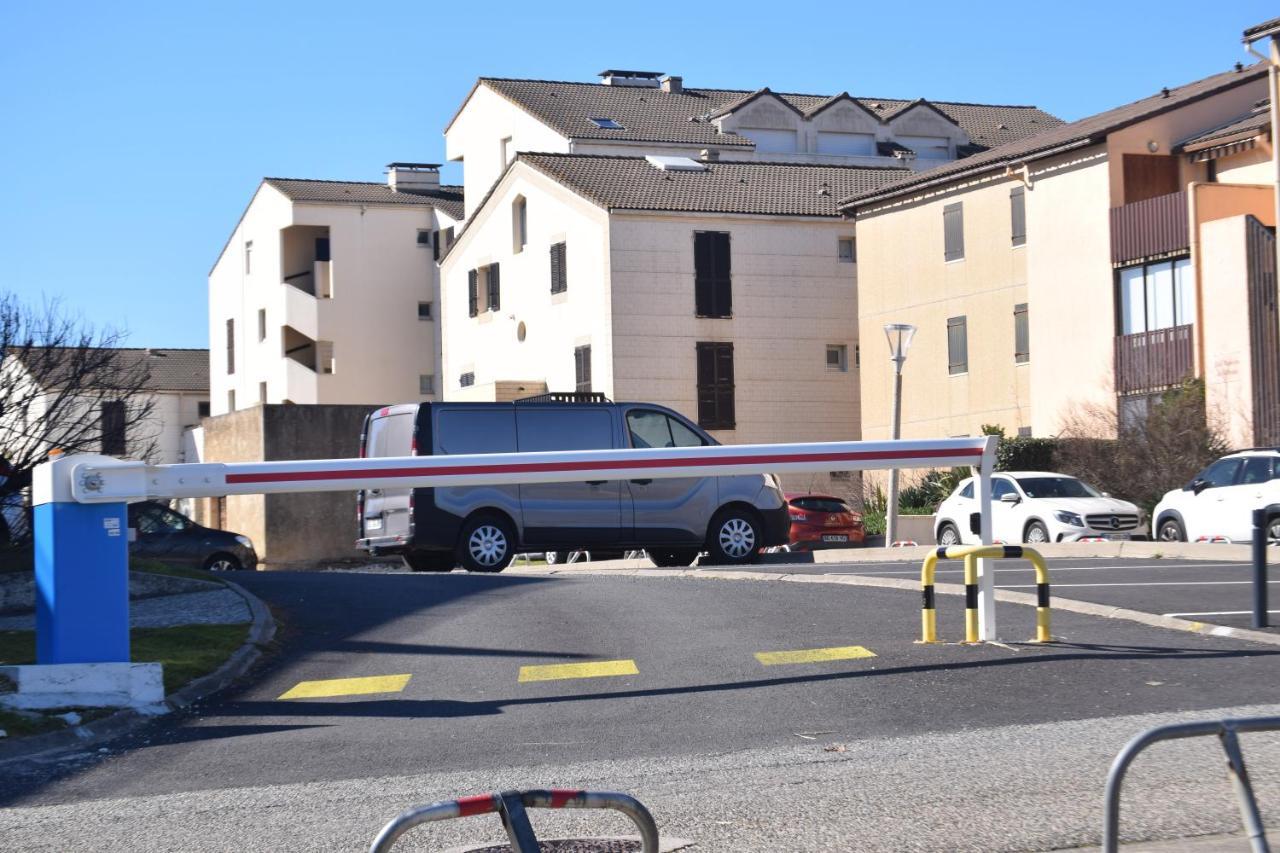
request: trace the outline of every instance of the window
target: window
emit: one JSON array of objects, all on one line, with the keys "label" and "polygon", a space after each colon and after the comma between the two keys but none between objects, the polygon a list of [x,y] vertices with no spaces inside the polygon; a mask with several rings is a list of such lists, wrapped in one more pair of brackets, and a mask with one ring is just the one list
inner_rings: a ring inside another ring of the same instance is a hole
[{"label": "window", "polygon": [[620,124],[611,118],[603,117],[591,117],[590,119],[598,128],[614,130],[615,129],[626,129]]},{"label": "window", "polygon": [[328,236],[315,238],[314,245],[316,262],[322,262],[327,263],[331,261],[330,246],[330,238]]},{"label": "window", "polygon": [[508,136],[500,139],[500,167],[504,169],[511,161],[513,152],[512,137]]},{"label": "window", "polygon": [[267,403],[268,391],[268,383],[264,381],[259,383],[259,403],[264,405]]},{"label": "window", "polygon": [[1019,427],[1017,433],[1018,437],[1032,437],[1032,428],[1028,426]]},{"label": "window", "polygon": [[100,411],[101,451],[104,455],[115,456],[123,456],[127,453],[126,440],[126,404],[122,401],[108,401],[102,403]]},{"label": "window", "polygon": [[334,374],[336,369],[334,351],[334,342],[321,340],[315,343],[316,358],[319,372],[323,374]]},{"label": "window", "polygon": [[197,416],[202,419],[210,416],[211,410],[209,401],[199,401],[197,404]]},{"label": "window", "polygon": [[591,349],[590,345],[575,347],[574,353],[575,363],[575,390],[579,392],[591,392]]},{"label": "window", "polygon": [[1243,462],[1241,457],[1230,458],[1218,460],[1207,468],[1197,479],[1202,480],[1210,487],[1219,487],[1233,485]]},{"label": "window", "polygon": [[469,317],[477,317],[479,312],[479,305],[478,270],[474,269],[468,271],[468,309]]},{"label": "window", "polygon": [[877,151],[874,133],[859,133],[832,131],[817,131],[817,152],[821,154],[831,154],[849,156],[859,155],[866,156],[875,156]]},{"label": "window", "polygon": [[696,342],[697,371],[698,424],[705,429],[735,429],[734,369],[733,362],[733,344],[729,342]]},{"label": "window", "polygon": [[487,312],[495,312],[500,310],[500,290],[499,265],[495,263],[486,268],[487,301],[486,308]]},{"label": "window", "polygon": [[455,228],[452,226],[446,228],[441,232],[445,249],[451,247],[454,241]]},{"label": "window", "polygon": [[258,314],[258,338],[259,342],[265,341],[267,332],[266,311],[265,309],[259,309]]},{"label": "window", "polygon": [[419,375],[419,395],[430,395],[434,394],[434,375]]},{"label": "window", "polygon": [[564,241],[551,245],[550,251],[551,294],[567,292],[566,244]]},{"label": "window", "polygon": [[756,128],[739,128],[737,133],[754,141],[756,153],[794,153],[798,151],[798,137],[795,130]]},{"label": "window", "polygon": [[517,196],[512,205],[512,231],[513,253],[521,253],[527,244],[527,200],[522,196]]},{"label": "window", "polygon": [[993,478],[992,485],[992,501],[999,501],[1004,495],[1008,494],[1019,495],[1011,481],[1005,478]]},{"label": "window", "polygon": [[1121,334],[1134,334],[1196,322],[1195,289],[1189,257],[1119,269],[1118,278]]},{"label": "window", "polygon": [[730,318],[732,310],[730,236],[728,232],[694,232],[695,294],[695,312],[698,317]]},{"label": "window", "polygon": [[1015,342],[1015,363],[1021,364],[1029,362],[1029,341],[1028,306],[1025,302],[1014,306]]},{"label": "window", "polygon": [[964,259],[963,219],[963,208],[961,202],[945,205],[943,212],[944,222],[944,261],[950,261]]},{"label": "window", "polygon": [[466,372],[461,374],[459,381],[460,387],[470,387],[475,385],[475,376],[474,372]]},{"label": "window", "polygon": [[826,370],[833,371],[846,372],[848,368],[847,353],[847,345],[827,345],[826,350]]},{"label": "window", "polygon": [[252,260],[253,240],[245,241],[244,248],[244,254],[245,274],[251,274]]},{"label": "window", "polygon": [[417,232],[416,245],[421,248],[434,248],[433,232],[429,229],[419,229]]},{"label": "window", "polygon": [[974,496],[974,482],[970,481],[960,492],[960,496],[965,498],[972,499]]},{"label": "window", "polygon": [[854,364],[855,368],[860,368],[860,345],[855,343],[854,350]]},{"label": "window", "polygon": [[699,435],[683,423],[662,413],[648,410],[633,410],[627,413],[627,422],[633,448],[662,448],[703,446],[705,443]]},{"label": "window", "polygon": [[228,411],[232,412],[236,411],[236,395],[234,390],[228,390]]},{"label": "window", "polygon": [[432,319],[432,310],[433,303],[429,301],[424,302],[418,302],[418,320],[428,321]]},{"label": "window", "polygon": [[1269,481],[1272,477],[1272,457],[1260,456],[1246,458],[1243,473],[1241,479],[1241,484],[1256,484]]},{"label": "window", "polygon": [[229,376],[235,373],[235,342],[234,319],[228,319],[226,322],[226,340],[227,362],[227,372]]},{"label": "window", "polygon": [[946,137],[899,135],[895,140],[900,144],[912,150],[919,160],[945,160],[950,159],[950,140]]},{"label": "window", "polygon": [[855,238],[840,238],[838,241],[838,258],[840,262],[849,263],[855,263],[856,259]]},{"label": "window", "polygon": [[951,318],[947,319],[947,333],[949,364],[949,374],[954,375],[967,373],[967,320],[965,316]]},{"label": "window", "polygon": [[1023,246],[1026,242],[1025,199],[1025,186],[1016,186],[1010,192],[1011,220],[1011,240],[1012,246]]}]

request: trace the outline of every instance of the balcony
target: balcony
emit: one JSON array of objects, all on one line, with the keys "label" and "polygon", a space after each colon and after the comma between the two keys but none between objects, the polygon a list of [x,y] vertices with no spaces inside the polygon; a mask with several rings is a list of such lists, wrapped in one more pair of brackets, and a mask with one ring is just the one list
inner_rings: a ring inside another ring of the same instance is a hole
[{"label": "balcony", "polygon": [[1183,325],[1115,337],[1115,391],[1120,394],[1157,391],[1177,385],[1194,372],[1192,325]]},{"label": "balcony", "polygon": [[1113,264],[1121,264],[1183,252],[1189,248],[1187,193],[1183,191],[1156,197],[1110,209],[1111,256]]}]

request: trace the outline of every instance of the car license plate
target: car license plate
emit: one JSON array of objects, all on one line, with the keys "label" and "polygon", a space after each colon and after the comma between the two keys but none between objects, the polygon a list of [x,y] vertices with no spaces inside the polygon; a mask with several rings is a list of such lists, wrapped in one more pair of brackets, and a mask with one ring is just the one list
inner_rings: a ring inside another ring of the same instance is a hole
[{"label": "car license plate", "polygon": [[1130,539],[1131,535],[1127,533],[1105,533],[1102,538],[1111,541],[1126,541]]},{"label": "car license plate", "polygon": [[381,530],[383,526],[383,520],[380,518],[370,518],[366,520],[366,530]]},{"label": "car license plate", "polygon": [[848,535],[828,534],[824,534],[821,539],[825,542],[848,542]]}]

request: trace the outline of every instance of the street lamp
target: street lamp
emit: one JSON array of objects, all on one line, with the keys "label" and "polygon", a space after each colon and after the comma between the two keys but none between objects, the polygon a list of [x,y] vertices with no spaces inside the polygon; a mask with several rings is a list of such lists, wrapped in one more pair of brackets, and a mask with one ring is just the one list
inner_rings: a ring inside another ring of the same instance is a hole
[{"label": "street lamp", "polygon": [[[895,367],[891,439],[896,440],[900,439],[902,370],[916,330],[913,324],[893,323],[883,326],[891,351],[891,359]],[[889,495],[887,500],[885,544],[890,545],[897,539],[899,488],[898,469],[892,468],[890,475]]]}]

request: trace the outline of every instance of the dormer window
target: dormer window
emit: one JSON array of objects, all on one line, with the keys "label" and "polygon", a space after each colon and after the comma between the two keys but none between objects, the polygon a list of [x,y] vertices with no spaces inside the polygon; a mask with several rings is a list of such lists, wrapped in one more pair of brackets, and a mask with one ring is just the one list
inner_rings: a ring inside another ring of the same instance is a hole
[{"label": "dormer window", "polygon": [[591,117],[590,121],[594,123],[597,127],[602,129],[617,130],[625,129],[624,127],[613,119],[605,117]]}]

